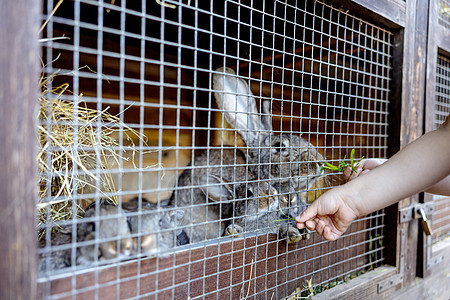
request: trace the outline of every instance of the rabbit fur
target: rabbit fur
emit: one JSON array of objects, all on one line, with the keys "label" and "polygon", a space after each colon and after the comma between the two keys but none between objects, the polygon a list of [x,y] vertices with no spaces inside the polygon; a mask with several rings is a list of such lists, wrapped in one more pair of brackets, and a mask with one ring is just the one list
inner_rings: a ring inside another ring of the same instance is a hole
[{"label": "rabbit fur", "polygon": [[[298,135],[273,133],[270,116],[270,101],[261,101],[261,114],[257,110],[256,101],[246,82],[236,76],[235,72],[229,68],[218,68],[213,77],[214,94],[218,108],[223,111],[225,119],[241,136],[247,147],[241,150],[237,149],[212,149],[208,151],[199,151],[190,165],[179,177],[177,186],[169,202],[176,207],[184,208],[185,214],[183,226],[187,226],[186,232],[192,242],[195,242],[217,237],[223,232],[225,223],[217,221],[230,216],[230,203],[234,196],[223,186],[228,183],[234,183],[234,189],[238,190],[246,182],[254,180],[268,180],[269,184],[277,189],[280,194],[290,198],[286,203],[280,202],[284,214],[295,216],[302,212],[306,206],[305,193],[300,193],[309,187],[315,178],[319,176],[321,167],[320,162],[323,158],[313,145]],[[280,235],[288,238],[288,242],[295,242],[301,239],[302,235],[294,225],[281,229]],[[219,179],[219,183],[208,187],[208,182],[201,182],[201,178],[210,180],[212,176]]]},{"label": "rabbit fur", "polygon": [[[159,206],[143,199],[139,205],[139,198],[135,198],[130,201],[123,203],[122,206],[127,213],[132,235],[136,235],[133,240],[132,254],[144,254],[150,256],[158,255],[163,256],[171,249],[180,244],[179,237],[183,232],[180,226],[184,217],[184,210],[176,210],[169,206]],[[186,243],[189,241],[183,241],[180,243]]]},{"label": "rabbit fur", "polygon": [[[222,150],[203,151],[198,154],[188,168],[179,176],[177,189],[175,189],[169,203],[179,209],[183,209],[185,213],[182,225],[191,242],[198,242],[214,238],[221,236],[225,228],[225,224],[219,221],[222,217],[226,217],[231,214],[231,204],[233,198],[228,190],[224,187],[223,183],[241,182],[243,178],[248,178],[245,163],[245,157],[242,152],[229,149]],[[253,179],[253,174],[248,174]]]},{"label": "rabbit fur", "polygon": [[[278,229],[274,222],[279,219],[280,200],[277,190],[266,182],[250,182],[244,185],[240,185],[235,192],[236,201],[234,203],[234,216],[230,221],[224,232],[224,236],[233,235],[239,235],[244,232],[257,230],[260,233],[277,233]],[[228,188],[231,196],[232,193],[231,188]]]},{"label": "rabbit fur", "polygon": [[[101,203],[96,214],[95,204],[87,209],[83,218],[89,218],[98,216],[99,220],[98,223],[94,221],[80,222],[77,226],[77,243],[93,241],[91,244],[77,247],[75,261],[77,265],[91,265],[98,260],[108,260],[129,255],[131,250],[131,245],[130,231],[125,213],[120,207]],[[41,254],[40,256],[39,269],[41,271],[59,269],[72,266],[71,247],[64,249]],[[54,233],[51,238],[52,246],[70,245],[72,242],[71,226],[64,230]],[[100,243],[97,252],[93,243],[96,238],[96,234],[98,234],[98,240],[106,240]],[[50,262],[47,269],[47,257],[49,256]]]},{"label": "rabbit fur", "polygon": [[[272,129],[270,100],[261,100],[261,113],[258,112],[255,98],[245,81],[237,77],[233,69],[227,68],[218,68],[213,77],[213,87],[215,91],[216,105],[223,111],[226,121],[239,133],[246,145],[246,157],[250,172],[260,179],[268,179],[271,185],[275,187],[281,195],[286,195],[290,197],[289,205],[284,210],[286,214],[292,217],[299,215],[306,207],[308,193],[303,191],[313,188],[315,182],[321,175],[321,168],[323,164],[323,157],[310,142],[295,134],[274,134]],[[296,238],[292,236],[297,230],[294,225],[287,234],[290,242],[295,242]]]}]

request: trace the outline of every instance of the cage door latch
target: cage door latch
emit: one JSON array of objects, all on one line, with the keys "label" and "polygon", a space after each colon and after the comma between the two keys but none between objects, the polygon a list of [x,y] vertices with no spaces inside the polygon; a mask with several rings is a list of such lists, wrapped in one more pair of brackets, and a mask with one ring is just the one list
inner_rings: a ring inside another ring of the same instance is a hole
[{"label": "cage door latch", "polygon": [[423,208],[419,208],[421,209],[419,211],[422,219],[421,223],[424,233],[428,236],[432,235],[432,229],[430,223],[430,222],[427,218],[426,214]]},{"label": "cage door latch", "polygon": [[[426,203],[417,203],[399,210],[400,216],[400,223],[404,223],[409,222],[414,219],[422,219],[426,221],[426,216],[428,216],[432,215],[433,211],[433,202],[428,202]],[[425,220],[424,218],[423,214],[424,216],[425,214]]]}]

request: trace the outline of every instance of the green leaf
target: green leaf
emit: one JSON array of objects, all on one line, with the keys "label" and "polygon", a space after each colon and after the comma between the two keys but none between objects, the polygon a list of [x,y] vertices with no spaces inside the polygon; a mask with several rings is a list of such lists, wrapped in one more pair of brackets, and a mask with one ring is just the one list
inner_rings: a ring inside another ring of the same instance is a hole
[{"label": "green leaf", "polygon": [[326,163],[326,165],[329,167],[334,168],[336,167],[331,164],[327,162]]},{"label": "green leaf", "polygon": [[352,148],[351,153],[350,155],[351,165],[353,169],[354,161],[354,157],[355,149],[353,149]]},{"label": "green leaf", "polygon": [[360,160],[355,161],[354,157],[355,149],[351,149],[350,159],[350,163],[346,163],[345,160],[346,160],[346,156],[345,155],[343,160],[339,161],[337,166],[335,166],[325,161],[325,165],[321,167],[321,171],[328,169],[333,171],[344,172],[347,167],[351,167],[352,171],[353,172],[351,173],[356,172],[356,168],[364,157],[364,156],[359,159]]}]

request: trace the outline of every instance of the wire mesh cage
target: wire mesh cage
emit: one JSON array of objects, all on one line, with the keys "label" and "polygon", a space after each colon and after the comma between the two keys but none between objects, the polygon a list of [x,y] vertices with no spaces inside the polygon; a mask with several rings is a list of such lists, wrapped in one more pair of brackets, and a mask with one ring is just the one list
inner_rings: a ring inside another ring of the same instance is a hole
[{"label": "wire mesh cage", "polygon": [[447,0],[440,0],[439,3],[439,23],[443,26],[450,29],[450,2]]},{"label": "wire mesh cage", "polygon": [[[444,123],[447,117],[450,113],[450,60],[446,55],[439,54],[437,58],[436,73],[436,85],[434,111],[434,128],[437,128]],[[448,213],[450,209],[450,198],[447,197],[434,195],[433,197],[434,201],[433,226],[433,242],[437,242],[449,236],[450,224],[450,219]]]},{"label": "wire mesh cage", "polygon": [[437,61],[436,76],[436,90],[434,122],[434,128],[436,129],[445,122],[446,118],[450,112],[450,101],[449,97],[450,91],[450,59],[443,55],[438,55]]},{"label": "wire mesh cage", "polygon": [[48,0],[43,3],[42,70],[39,128],[40,155],[39,250],[39,291],[41,297],[158,298],[280,298],[310,296],[383,263],[384,210],[355,221],[340,241],[328,242],[314,233],[297,230],[293,218],[325,191],[344,182],[339,173],[322,169],[325,162],[334,164],[364,157],[383,158],[387,156],[388,120],[393,42],[393,32],[355,16],[349,11],[317,1],[98,1],[80,0],[60,2]]}]

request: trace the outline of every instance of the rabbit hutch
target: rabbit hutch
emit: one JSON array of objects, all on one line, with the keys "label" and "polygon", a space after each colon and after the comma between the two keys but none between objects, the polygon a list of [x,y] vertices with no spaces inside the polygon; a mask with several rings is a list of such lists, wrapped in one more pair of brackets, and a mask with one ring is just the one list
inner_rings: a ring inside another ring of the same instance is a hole
[{"label": "rabbit hutch", "polygon": [[[14,299],[218,299],[390,298],[399,297],[449,299],[450,198],[422,193],[354,221],[345,234],[337,241],[327,241],[314,231],[298,230],[294,218],[323,193],[346,182],[341,169],[330,167],[357,163],[364,158],[388,158],[419,136],[440,126],[450,113],[450,0],[413,1],[389,0],[296,1],[96,0],[5,0],[0,6],[2,41],[0,93],[3,106],[0,151],[4,166],[0,181],[2,212],[2,297]],[[433,231],[428,235],[420,226],[425,214]]]}]

